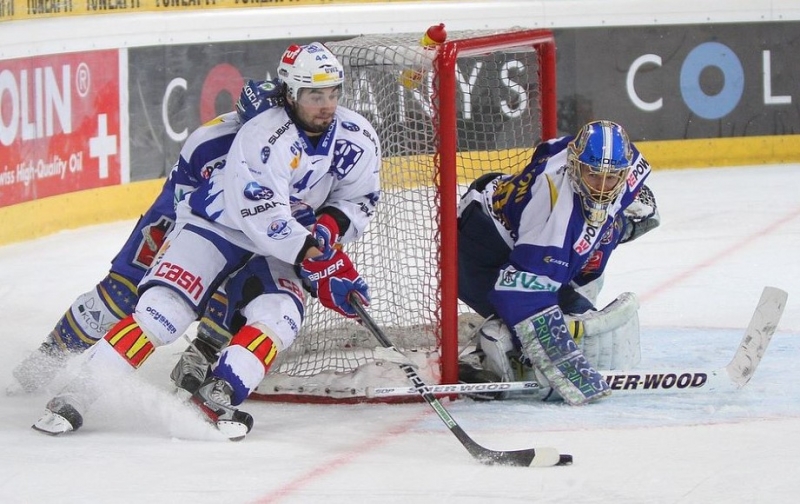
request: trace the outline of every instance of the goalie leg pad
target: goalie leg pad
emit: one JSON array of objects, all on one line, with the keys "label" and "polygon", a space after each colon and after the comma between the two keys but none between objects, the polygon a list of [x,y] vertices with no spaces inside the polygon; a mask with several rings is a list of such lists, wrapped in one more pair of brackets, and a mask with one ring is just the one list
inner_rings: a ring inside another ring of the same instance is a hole
[{"label": "goalie leg pad", "polygon": [[639,364],[641,357],[638,311],[639,305],[635,293],[625,292],[600,311],[592,311],[577,315],[565,315],[565,319],[572,330],[574,339],[578,341],[585,357],[596,369],[623,370],[632,368]]},{"label": "goalie leg pad", "polygon": [[555,391],[557,391],[565,401],[572,405],[578,405],[610,395],[611,391],[603,376],[593,369],[571,336],[564,320],[564,316],[559,306],[553,306],[518,323],[514,329],[521,342],[523,353],[545,377]]},{"label": "goalie leg pad", "polygon": [[480,340],[480,347],[484,354],[484,358],[482,364],[484,369],[494,373],[500,377],[500,381],[508,382],[515,381],[516,377],[509,358],[508,354],[515,350],[511,333],[505,324],[500,319],[492,319],[485,323],[479,332]]}]

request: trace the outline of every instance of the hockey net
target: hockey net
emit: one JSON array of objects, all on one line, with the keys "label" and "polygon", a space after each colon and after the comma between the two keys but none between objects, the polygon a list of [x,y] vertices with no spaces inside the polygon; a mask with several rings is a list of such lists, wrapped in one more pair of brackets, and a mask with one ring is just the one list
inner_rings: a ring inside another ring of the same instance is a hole
[{"label": "hockey net", "polygon": [[[551,31],[521,29],[502,31],[474,31],[449,33],[447,42],[435,48],[422,48],[419,34],[368,35],[326,44],[345,66],[346,83],[341,104],[364,115],[377,130],[383,153],[381,172],[382,193],[377,212],[364,238],[345,248],[370,287],[372,302],[367,310],[392,341],[418,366],[417,372],[430,384],[456,383],[459,348],[471,339],[476,321],[457,300],[456,211],[459,196],[473,179],[487,172],[514,172],[526,165],[537,142],[556,135],[555,46]],[[375,352],[380,346],[365,328],[327,309],[309,298],[304,327],[294,344],[280,354],[279,359],[252,396],[257,399],[314,402],[354,402],[368,400],[370,387],[407,386],[407,378],[397,365],[381,359]]]}]

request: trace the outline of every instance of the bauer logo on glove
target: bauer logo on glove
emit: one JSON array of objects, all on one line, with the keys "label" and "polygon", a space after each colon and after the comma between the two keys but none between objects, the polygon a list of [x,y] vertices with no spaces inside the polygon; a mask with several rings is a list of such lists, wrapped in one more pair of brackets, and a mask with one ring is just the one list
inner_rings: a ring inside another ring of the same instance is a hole
[{"label": "bauer logo on glove", "polygon": [[369,306],[370,299],[366,282],[362,279],[349,258],[343,251],[334,249],[329,258],[325,255],[307,259],[301,263],[301,276],[311,282],[321,303],[327,308],[332,309],[349,318],[355,318],[357,314],[348,299],[351,292],[355,293],[360,299],[364,306]]},{"label": "bauer logo on glove", "polygon": [[[345,266],[344,260],[340,259],[334,263],[329,265],[323,269],[309,274],[306,277],[309,281],[314,282],[331,277],[339,270],[344,268]],[[314,261],[317,262],[323,262],[321,261]]]}]

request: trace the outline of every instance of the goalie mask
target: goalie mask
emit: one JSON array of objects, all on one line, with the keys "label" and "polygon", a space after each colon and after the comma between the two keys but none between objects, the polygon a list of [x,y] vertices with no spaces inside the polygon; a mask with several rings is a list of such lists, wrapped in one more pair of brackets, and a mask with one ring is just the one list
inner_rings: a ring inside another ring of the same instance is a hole
[{"label": "goalie mask", "polygon": [[633,158],[633,154],[627,134],[621,126],[610,121],[597,121],[586,124],[568,145],[567,168],[573,188],[580,198],[585,219],[592,225],[601,225],[605,222],[609,205],[614,202],[624,188]]},{"label": "goalie mask", "polygon": [[281,58],[277,71],[278,79],[286,86],[288,97],[295,101],[299,99],[300,89],[307,88],[315,89],[342,86],[344,82],[344,71],[343,67],[334,54],[329,51],[324,45],[318,42],[305,45],[290,45]]}]

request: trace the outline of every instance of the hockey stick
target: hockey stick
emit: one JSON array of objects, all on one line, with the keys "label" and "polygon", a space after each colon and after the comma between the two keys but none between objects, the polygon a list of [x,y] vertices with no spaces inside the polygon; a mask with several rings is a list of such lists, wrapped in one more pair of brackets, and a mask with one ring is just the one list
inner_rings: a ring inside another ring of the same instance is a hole
[{"label": "hockey stick", "polygon": [[[727,366],[715,370],[693,369],[678,369],[619,371],[599,371],[615,393],[639,393],[660,394],[698,392],[735,391],[745,386],[753,375],[761,360],[781,318],[788,295],[785,291],[772,287],[765,287],[749,324],[737,349]],[[519,391],[538,391],[541,387],[536,381],[519,381],[515,382],[440,385],[429,387],[431,394],[444,395],[477,393],[486,394]],[[367,397],[411,396],[415,393],[414,388],[400,387],[372,387],[367,389]]]},{"label": "hockey stick", "polygon": [[[508,451],[499,451],[488,449],[478,444],[470,437],[465,432],[434,395],[430,393],[429,389],[412,366],[407,364],[399,364],[401,368],[413,385],[415,390],[432,408],[443,422],[473,457],[481,463],[489,465],[501,465],[542,467],[571,464],[573,460],[572,455],[559,453],[555,448],[547,447]],[[366,311],[357,296],[351,295],[349,299],[361,321],[384,348],[399,352],[393,344]]]}]

